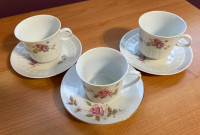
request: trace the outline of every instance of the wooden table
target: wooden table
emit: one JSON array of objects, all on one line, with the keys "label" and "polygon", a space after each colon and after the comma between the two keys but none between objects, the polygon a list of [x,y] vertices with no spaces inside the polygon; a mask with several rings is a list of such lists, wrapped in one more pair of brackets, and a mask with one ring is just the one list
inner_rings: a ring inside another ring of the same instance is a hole
[{"label": "wooden table", "polygon": [[[200,45],[200,10],[186,1],[182,0],[117,0],[92,0],[73,4],[19,15],[6,18],[0,19],[0,85],[0,135],[66,135],[76,135],[80,134],[87,135],[115,135],[126,134],[133,135],[152,134],[160,135],[164,134],[175,135],[200,135],[200,67]],[[122,122],[116,124],[103,126],[87,124],[76,119],[66,111],[61,100],[60,93],[60,85],[63,77],[66,72],[50,78],[40,79],[32,79],[24,77],[16,73],[12,68],[10,64],[10,54],[19,41],[14,36],[13,32],[15,27],[21,20],[34,15],[41,14],[50,14],[58,17],[61,21],[63,27],[68,27],[72,29],[74,33],[82,42],[83,52],[95,47],[105,46],[114,48],[119,50],[119,42],[122,36],[127,32],[138,27],[138,20],[139,16],[146,12],[153,10],[160,10],[172,12],[182,17],[187,23],[188,27],[186,33],[190,34],[193,38],[192,48],[194,55],[193,63],[184,71],[178,74],[169,76],[160,76],[152,75],[142,72],[142,77],[145,89],[143,100],[138,110],[128,119]]]}]

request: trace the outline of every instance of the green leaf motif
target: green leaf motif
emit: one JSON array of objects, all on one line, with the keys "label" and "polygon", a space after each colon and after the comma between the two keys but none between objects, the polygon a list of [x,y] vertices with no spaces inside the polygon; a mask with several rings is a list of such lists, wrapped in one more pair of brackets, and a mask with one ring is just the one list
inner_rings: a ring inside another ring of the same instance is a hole
[{"label": "green leaf motif", "polygon": [[33,50],[34,53],[39,53],[35,50]]},{"label": "green leaf motif", "polygon": [[90,117],[94,117],[93,116],[92,114],[88,114],[84,116]]},{"label": "green leaf motif", "polygon": [[68,102],[69,105],[73,105],[73,103],[72,102]]},{"label": "green leaf motif", "polygon": [[72,96],[70,96],[70,101],[73,102],[74,102],[74,100]]},{"label": "green leaf motif", "polygon": [[87,105],[92,106],[92,104],[88,101],[86,101]]},{"label": "green leaf motif", "polygon": [[147,46],[151,46],[150,42],[147,42],[146,44]]},{"label": "green leaf motif", "polygon": [[74,101],[74,105],[77,106],[77,103],[75,99]]},{"label": "green leaf motif", "polygon": [[96,94],[95,93],[94,98],[98,98],[99,96],[100,95]]}]

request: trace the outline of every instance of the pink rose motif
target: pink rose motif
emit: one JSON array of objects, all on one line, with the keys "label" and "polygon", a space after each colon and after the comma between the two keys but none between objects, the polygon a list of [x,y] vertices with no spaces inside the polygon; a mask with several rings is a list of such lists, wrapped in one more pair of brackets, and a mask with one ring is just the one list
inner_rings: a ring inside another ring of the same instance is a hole
[{"label": "pink rose motif", "polygon": [[49,48],[48,45],[43,45],[42,48],[43,51],[49,50],[47,49]]},{"label": "pink rose motif", "polygon": [[32,59],[30,65],[34,66],[37,62],[33,60]]},{"label": "pink rose motif", "polygon": [[81,111],[80,107],[79,109],[78,107],[74,112],[76,113]]},{"label": "pink rose motif", "polygon": [[159,39],[154,39],[154,42],[157,44],[161,42]]},{"label": "pink rose motif", "polygon": [[139,57],[138,59],[143,62],[144,61],[144,57]]},{"label": "pink rose motif", "polygon": [[42,44],[36,44],[37,49],[38,48],[41,48],[42,46]]},{"label": "pink rose motif", "polygon": [[90,108],[89,113],[95,116],[104,116],[104,112],[103,107],[98,105],[99,104],[95,104],[91,107],[93,108]]},{"label": "pink rose motif", "polygon": [[107,96],[111,95],[113,93],[111,91],[104,89],[106,90],[102,90],[98,91],[98,94],[100,98],[105,98]]},{"label": "pink rose motif", "polygon": [[164,44],[160,42],[161,43],[159,43],[155,45],[159,48],[161,48],[165,45]]}]

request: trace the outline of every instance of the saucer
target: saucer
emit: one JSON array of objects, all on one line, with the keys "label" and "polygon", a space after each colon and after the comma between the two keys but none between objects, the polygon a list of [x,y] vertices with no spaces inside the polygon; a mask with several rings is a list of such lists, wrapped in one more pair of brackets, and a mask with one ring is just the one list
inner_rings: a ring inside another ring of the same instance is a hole
[{"label": "saucer", "polygon": [[60,56],[55,60],[51,62],[47,63],[38,63],[32,59],[28,53],[28,51],[26,50],[21,42],[18,43],[12,52],[10,59],[11,64],[13,68],[15,71],[23,76],[31,78],[44,78],[54,76],[63,72],[70,68],[78,59],[81,54],[82,50],[81,42],[79,40],[74,34],[70,39],[62,42],[62,51]]},{"label": "saucer", "polygon": [[[89,99],[88,98],[85,93],[82,83],[76,71],[75,65],[71,67],[64,77],[61,84],[61,98],[65,107],[68,112],[76,118],[84,122],[92,124],[97,124],[101,125],[110,124],[116,123],[127,119],[128,118],[136,111],[140,104],[142,100],[144,92],[144,89],[142,80],[140,80],[135,84],[131,86],[130,87],[120,91],[120,92],[112,101],[105,103],[95,103]],[[134,76],[128,76],[124,79],[124,83],[125,83],[137,78]],[[128,70],[135,70],[134,68],[130,66]]]},{"label": "saucer", "polygon": [[[175,46],[170,54],[167,58],[157,60],[146,57],[140,52],[138,47],[139,43],[139,28],[132,30],[125,34],[122,38],[120,42],[120,49],[121,53],[125,56],[129,63],[130,64],[136,68],[144,72],[157,75],[169,75],[176,74],[184,70],[191,64],[193,57],[193,53],[191,47],[181,47]],[[183,38],[178,41],[184,44],[188,42]]]}]

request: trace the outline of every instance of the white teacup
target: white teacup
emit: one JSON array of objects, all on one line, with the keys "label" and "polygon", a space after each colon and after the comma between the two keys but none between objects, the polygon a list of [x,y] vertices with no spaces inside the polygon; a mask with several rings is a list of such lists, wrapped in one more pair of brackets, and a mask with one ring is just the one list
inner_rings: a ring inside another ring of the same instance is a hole
[{"label": "white teacup", "polygon": [[[190,46],[192,39],[190,35],[183,33],[185,32],[187,27],[185,21],[180,17],[172,13],[167,12],[163,11],[152,11],[146,13],[142,15],[139,19],[140,33],[139,31],[140,38],[139,49],[141,53],[150,58],[157,59],[159,59],[167,57],[170,53],[175,45],[182,47],[186,47]],[[190,43],[186,44],[181,44],[177,41],[181,38],[188,38]]]},{"label": "white teacup", "polygon": [[[123,55],[118,51],[114,49],[106,47],[98,47],[100,48],[95,48],[88,51],[81,55],[77,62],[76,66],[76,70],[78,75],[81,79],[87,95],[90,99],[96,102],[104,103],[109,101],[114,98],[118,94],[119,90],[124,89],[134,84],[138,81],[140,80],[141,76],[140,72],[134,70],[130,72],[128,72],[128,65],[127,61]],[[127,75],[132,75],[137,76],[137,78],[129,83],[124,85],[122,84],[123,80]]]},{"label": "white teacup", "polygon": [[49,62],[54,60],[60,55],[61,51],[61,44],[62,40],[68,40],[72,34],[72,31],[68,28],[62,28],[61,30],[61,23],[59,19],[53,16],[49,15],[37,15],[28,18],[20,22],[16,27],[14,31],[16,38],[20,40],[28,51],[33,60],[43,63],[45,62]]}]

